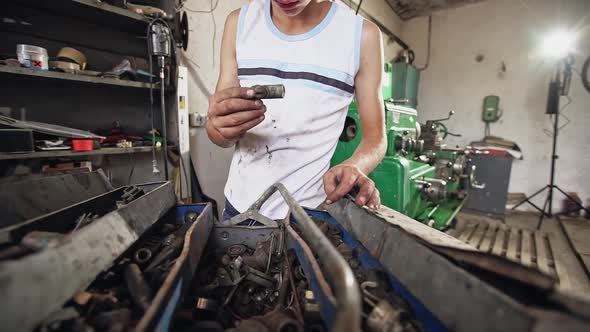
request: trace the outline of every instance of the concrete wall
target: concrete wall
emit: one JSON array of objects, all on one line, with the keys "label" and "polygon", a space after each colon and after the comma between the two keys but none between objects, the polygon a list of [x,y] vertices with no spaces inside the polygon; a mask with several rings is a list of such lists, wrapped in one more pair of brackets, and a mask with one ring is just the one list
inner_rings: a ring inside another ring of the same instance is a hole
[{"label": "concrete wall", "polygon": [[[438,12],[433,15],[432,44],[430,67],[422,73],[419,96],[419,117],[421,121],[431,118],[443,117],[451,108],[458,113],[447,123],[450,130],[464,135],[459,138],[448,138],[449,143],[464,145],[483,137],[484,124],[481,120],[482,101],[486,95],[495,94],[500,96],[504,114],[501,120],[492,126],[492,134],[516,141],[523,150],[524,160],[514,162],[509,191],[531,194],[549,181],[549,167],[551,151],[551,139],[544,131],[552,128],[549,116],[544,114],[546,105],[548,84],[551,70],[551,63],[543,59],[537,52],[540,41],[546,32],[558,26],[577,27],[581,32],[578,44],[575,67],[580,70],[584,60],[590,53],[590,40],[587,30],[579,29],[588,24],[587,16],[590,12],[590,0],[565,0],[561,1],[545,0],[494,0],[457,9]],[[560,158],[558,163],[557,184],[565,190],[578,192],[584,201],[590,197],[590,174],[586,171],[590,161],[590,131],[589,94],[584,90],[579,76],[574,74],[570,93],[571,103],[563,112],[562,123],[567,123],[566,116],[571,122],[561,130],[558,147]],[[416,18],[405,23],[402,35],[414,47],[417,57],[416,63],[420,67],[425,61],[426,52],[427,18]],[[506,64],[506,74],[499,74],[502,62]],[[479,63],[474,60],[477,55],[484,55],[484,60]],[[562,105],[567,102],[562,98]]]},{"label": "concrete wall", "polygon": [[[225,18],[233,10],[249,2],[248,0],[221,0],[212,15],[208,13],[198,13],[194,11],[209,11],[211,2],[202,0],[187,0],[184,5],[189,15],[190,37],[188,50],[185,54],[184,64],[189,68],[189,112],[194,113],[207,114],[207,96],[214,91],[219,71],[219,51]],[[229,165],[233,149],[222,149],[217,147],[210,142],[203,128],[192,128],[191,133],[191,156],[204,193],[215,199],[222,208],[224,202],[223,189],[229,169]],[[380,20],[382,24],[392,31],[400,33],[401,27],[401,21],[391,10],[384,0],[365,0],[362,7],[372,16]],[[400,48],[385,36],[384,43],[387,58],[392,58]],[[354,9],[357,1],[352,1]],[[339,1],[348,4],[349,0]]]},{"label": "concrete wall", "polygon": [[[184,61],[189,70],[189,91],[188,104],[190,113],[207,114],[208,97],[214,90],[219,72],[219,53],[225,20],[226,16],[235,9],[249,2],[245,0],[219,0],[218,6],[212,14],[191,12],[187,10],[206,11],[210,10],[210,1],[198,0],[189,0],[185,2],[189,20],[189,46]],[[216,200],[222,209],[224,200],[223,189],[227,176],[233,149],[221,149],[210,142],[204,128],[191,128],[190,132],[191,142],[191,158],[203,191],[207,195]]]}]

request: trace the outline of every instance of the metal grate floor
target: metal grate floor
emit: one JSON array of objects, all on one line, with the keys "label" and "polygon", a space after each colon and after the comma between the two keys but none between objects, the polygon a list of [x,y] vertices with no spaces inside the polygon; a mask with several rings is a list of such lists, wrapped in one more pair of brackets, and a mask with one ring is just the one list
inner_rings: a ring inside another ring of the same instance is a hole
[{"label": "metal grate floor", "polygon": [[543,232],[520,228],[514,226],[510,226],[497,222],[471,221],[470,219],[460,232],[454,235],[458,239],[475,247],[481,251],[486,252],[505,257],[511,260],[536,269],[558,278],[563,274],[558,272],[562,268],[556,263],[551,242],[551,235]]}]

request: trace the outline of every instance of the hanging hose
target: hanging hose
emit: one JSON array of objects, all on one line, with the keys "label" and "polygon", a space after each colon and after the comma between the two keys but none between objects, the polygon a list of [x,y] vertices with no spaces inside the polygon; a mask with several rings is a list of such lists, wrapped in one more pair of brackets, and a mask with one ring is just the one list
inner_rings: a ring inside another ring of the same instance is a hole
[{"label": "hanging hose", "polygon": [[420,68],[417,68],[417,70],[422,71],[426,70],[428,68],[430,60],[431,48],[432,28],[432,16],[429,16],[428,20],[428,24],[427,49],[426,61],[424,66]]}]

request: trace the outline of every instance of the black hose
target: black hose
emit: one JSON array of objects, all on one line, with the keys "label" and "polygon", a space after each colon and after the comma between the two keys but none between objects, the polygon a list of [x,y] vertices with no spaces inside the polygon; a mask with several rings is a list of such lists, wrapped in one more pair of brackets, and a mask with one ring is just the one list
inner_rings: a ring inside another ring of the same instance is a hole
[{"label": "black hose", "polygon": [[582,68],[581,77],[583,85],[588,92],[590,93],[590,80],[589,75],[590,75],[589,71],[590,67],[590,56],[589,56],[584,63]]},{"label": "black hose", "polygon": [[414,63],[415,59],[415,52],[412,50],[408,50],[407,55],[408,53],[408,62],[411,66]]},{"label": "black hose", "polygon": [[424,66],[417,69],[420,71],[425,71],[429,66],[431,50],[432,29],[432,16],[429,16],[428,20],[428,24],[427,49],[426,61]]}]

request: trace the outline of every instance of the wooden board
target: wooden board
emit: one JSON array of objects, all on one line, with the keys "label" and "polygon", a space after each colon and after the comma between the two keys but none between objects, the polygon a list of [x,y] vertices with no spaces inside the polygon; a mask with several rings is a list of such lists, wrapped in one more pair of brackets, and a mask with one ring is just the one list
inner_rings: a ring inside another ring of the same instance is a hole
[{"label": "wooden board", "polygon": [[554,257],[548,236],[548,234],[538,231],[534,231],[513,226],[509,226],[495,221],[485,221],[474,219],[468,221],[460,234],[456,234],[458,239],[475,247],[480,251],[491,253],[495,255],[505,257],[511,260],[529,267],[535,268],[544,273],[554,276],[557,274]]},{"label": "wooden board", "polygon": [[548,274],[552,274],[554,264],[553,259],[551,255],[551,251],[549,247],[549,243],[547,237],[539,232],[535,232],[533,235],[534,237],[534,241],[537,252],[537,265],[540,271]]},{"label": "wooden board", "polygon": [[486,252],[490,252],[496,236],[498,229],[499,228],[497,224],[489,224],[489,226],[486,231],[484,235],[480,245],[478,249],[481,251]]},{"label": "wooden board", "polygon": [[477,225],[477,227],[475,231],[469,240],[468,243],[473,246],[479,249],[479,246],[485,234],[485,233],[489,227],[489,224],[485,223],[482,223]]},{"label": "wooden board", "polygon": [[518,252],[519,248],[520,234],[519,235],[520,231],[518,228],[511,228],[509,231],[509,237],[506,257],[514,261],[518,262],[520,258]]},{"label": "wooden board", "polygon": [[505,249],[507,245],[506,240],[507,231],[506,231],[505,227],[499,227],[496,235],[494,244],[493,245],[492,253],[495,255],[501,256],[505,255],[506,250]]},{"label": "wooden board", "polygon": [[521,262],[526,266],[533,267],[533,259],[536,260],[536,249],[532,240],[532,232],[529,230],[522,230],[521,255]]}]

